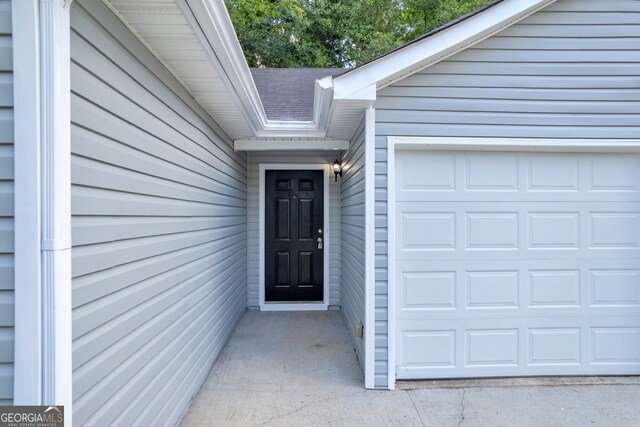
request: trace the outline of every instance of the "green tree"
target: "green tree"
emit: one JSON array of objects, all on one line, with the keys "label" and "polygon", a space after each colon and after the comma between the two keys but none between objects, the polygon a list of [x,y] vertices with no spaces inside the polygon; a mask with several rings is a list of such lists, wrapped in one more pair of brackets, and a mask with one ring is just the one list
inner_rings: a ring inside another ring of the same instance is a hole
[{"label": "green tree", "polygon": [[250,66],[289,68],[294,67],[342,67],[358,65],[371,60],[425,33],[486,4],[490,0],[226,0],[226,5],[248,62]]}]

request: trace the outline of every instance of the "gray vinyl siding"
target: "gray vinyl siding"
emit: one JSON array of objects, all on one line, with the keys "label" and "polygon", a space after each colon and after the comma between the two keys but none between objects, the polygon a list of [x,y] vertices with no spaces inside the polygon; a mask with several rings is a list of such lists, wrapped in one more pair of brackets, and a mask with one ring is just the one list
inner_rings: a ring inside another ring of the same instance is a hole
[{"label": "gray vinyl siding", "polygon": [[11,17],[11,0],[0,1],[0,405],[11,405],[13,401],[14,363],[14,263],[14,162],[13,95]]},{"label": "gray vinyl siding", "polygon": [[74,1],[71,12],[72,227],[73,351],[73,422],[78,425],[176,425],[246,308],[246,156],[234,153],[231,142],[188,93],[102,2],[91,0]]},{"label": "gray vinyl siding", "polygon": [[[640,131],[640,0],[561,0],[486,40],[439,63],[379,91],[376,104],[376,301],[387,301],[387,136],[552,138],[556,139],[579,138],[639,138]],[[385,387],[387,379],[387,306],[376,310],[376,386]]]},{"label": "gray vinyl siding", "polygon": [[[341,289],[341,312],[349,334],[353,342],[360,365],[364,368],[364,338],[355,336],[355,325],[359,322],[365,323],[365,128],[363,120],[356,131],[349,148],[342,159],[343,171],[341,189],[341,231],[343,252],[341,258],[341,270],[342,274]],[[373,325],[364,325],[368,327]]]},{"label": "gray vinyl siding", "polygon": [[[315,164],[328,165],[336,160],[336,153],[318,152],[301,152],[252,152],[247,154],[247,193],[247,231],[248,235],[247,246],[248,272],[247,270],[248,290],[247,307],[252,308],[259,308],[259,167],[260,163],[269,164]],[[340,192],[339,180],[337,184],[331,177],[329,184],[329,259],[329,305],[335,307],[340,306]]]}]

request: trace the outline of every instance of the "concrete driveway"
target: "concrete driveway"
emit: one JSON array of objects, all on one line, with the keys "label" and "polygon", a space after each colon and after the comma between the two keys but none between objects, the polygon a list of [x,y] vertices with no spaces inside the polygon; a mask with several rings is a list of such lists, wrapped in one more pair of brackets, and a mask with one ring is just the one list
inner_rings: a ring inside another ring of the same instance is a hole
[{"label": "concrete driveway", "polygon": [[521,379],[410,382],[399,383],[397,391],[367,390],[363,389],[363,376],[339,312],[271,313],[248,311],[191,405],[182,422],[182,426],[480,426],[640,426],[640,377],[539,378]]}]

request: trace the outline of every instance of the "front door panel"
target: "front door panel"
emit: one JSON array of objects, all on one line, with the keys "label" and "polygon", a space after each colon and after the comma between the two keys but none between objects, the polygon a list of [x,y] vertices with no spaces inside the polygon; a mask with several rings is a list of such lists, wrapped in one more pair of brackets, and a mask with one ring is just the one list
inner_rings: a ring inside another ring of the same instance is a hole
[{"label": "front door panel", "polygon": [[323,215],[323,171],[287,171],[273,170],[266,171],[265,192],[265,302],[276,302],[323,301],[323,253],[325,246]]}]

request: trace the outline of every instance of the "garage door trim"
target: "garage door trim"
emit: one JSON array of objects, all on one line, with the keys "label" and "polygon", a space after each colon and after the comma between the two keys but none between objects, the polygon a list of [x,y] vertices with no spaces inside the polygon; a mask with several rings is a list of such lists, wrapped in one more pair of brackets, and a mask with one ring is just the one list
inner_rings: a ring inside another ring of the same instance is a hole
[{"label": "garage door trim", "polygon": [[[442,151],[471,150],[475,151],[546,152],[614,153],[640,152],[640,140],[636,139],[539,139],[517,138],[451,138],[429,137],[404,137],[388,136],[387,141],[387,188],[388,192],[387,207],[388,246],[395,245],[397,237],[396,222],[396,151],[421,149],[436,151]],[[396,380],[396,296],[397,290],[395,281],[396,265],[396,251],[389,246],[388,254],[388,389],[394,389]]]}]

